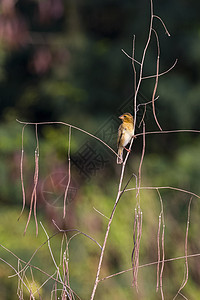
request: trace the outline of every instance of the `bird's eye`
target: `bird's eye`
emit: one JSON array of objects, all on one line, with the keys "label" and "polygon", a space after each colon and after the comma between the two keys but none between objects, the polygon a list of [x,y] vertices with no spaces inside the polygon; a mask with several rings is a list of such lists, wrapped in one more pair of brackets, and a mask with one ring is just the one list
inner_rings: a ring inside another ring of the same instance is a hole
[{"label": "bird's eye", "polygon": [[123,117],[126,118],[126,115]]}]

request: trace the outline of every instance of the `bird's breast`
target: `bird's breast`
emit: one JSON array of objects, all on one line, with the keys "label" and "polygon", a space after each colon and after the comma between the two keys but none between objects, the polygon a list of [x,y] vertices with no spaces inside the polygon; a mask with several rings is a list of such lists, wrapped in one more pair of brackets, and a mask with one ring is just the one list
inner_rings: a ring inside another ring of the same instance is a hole
[{"label": "bird's breast", "polygon": [[134,130],[129,130],[125,128],[123,134],[123,139],[122,143],[124,147],[129,143],[134,133]]}]

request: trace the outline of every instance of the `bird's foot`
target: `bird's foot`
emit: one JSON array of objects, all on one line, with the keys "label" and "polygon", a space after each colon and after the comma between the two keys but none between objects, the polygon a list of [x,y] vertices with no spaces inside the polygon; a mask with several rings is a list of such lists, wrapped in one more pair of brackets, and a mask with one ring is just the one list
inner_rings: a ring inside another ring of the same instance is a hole
[{"label": "bird's foot", "polygon": [[131,151],[132,150],[125,148],[127,147],[123,147],[126,151],[130,153]]}]

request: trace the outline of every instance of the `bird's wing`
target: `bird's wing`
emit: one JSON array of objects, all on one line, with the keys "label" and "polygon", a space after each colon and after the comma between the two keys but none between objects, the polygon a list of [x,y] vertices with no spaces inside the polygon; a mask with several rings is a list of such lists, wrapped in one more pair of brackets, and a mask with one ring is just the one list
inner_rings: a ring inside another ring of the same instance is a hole
[{"label": "bird's wing", "polygon": [[119,148],[120,142],[123,134],[123,130],[122,123],[119,127],[118,132],[117,146],[117,148]]}]

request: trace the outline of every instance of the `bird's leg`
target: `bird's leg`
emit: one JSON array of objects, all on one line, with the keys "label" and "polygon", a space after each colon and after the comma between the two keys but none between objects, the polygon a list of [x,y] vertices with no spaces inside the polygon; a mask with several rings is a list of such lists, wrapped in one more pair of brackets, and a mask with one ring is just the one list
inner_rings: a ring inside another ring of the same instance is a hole
[{"label": "bird's leg", "polygon": [[131,151],[131,150],[126,148],[126,147],[123,146],[123,147],[126,151],[130,153]]}]

